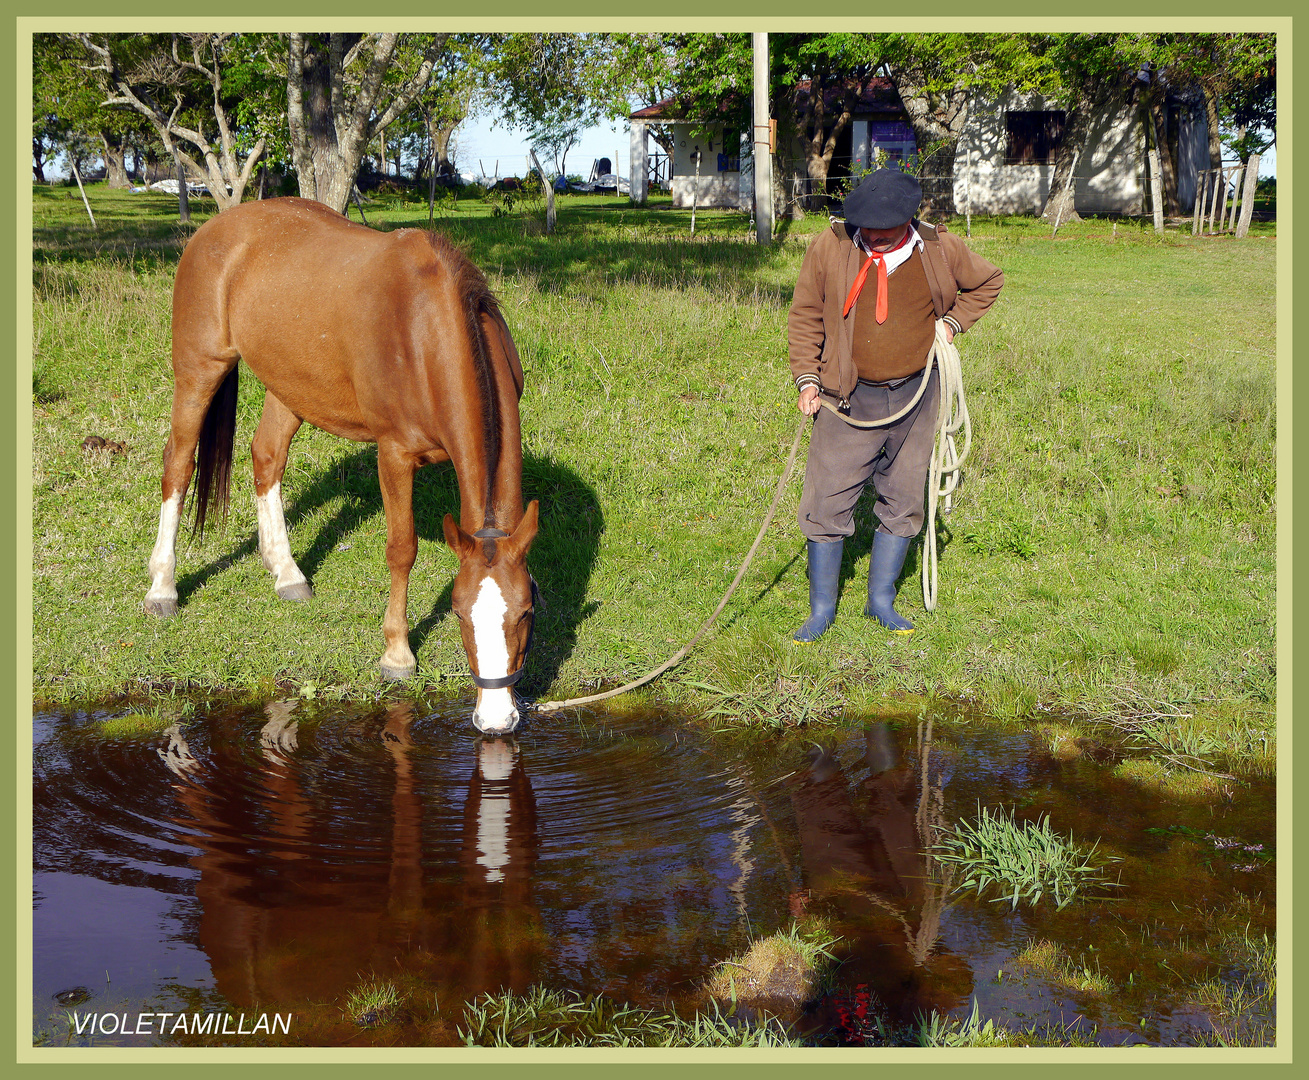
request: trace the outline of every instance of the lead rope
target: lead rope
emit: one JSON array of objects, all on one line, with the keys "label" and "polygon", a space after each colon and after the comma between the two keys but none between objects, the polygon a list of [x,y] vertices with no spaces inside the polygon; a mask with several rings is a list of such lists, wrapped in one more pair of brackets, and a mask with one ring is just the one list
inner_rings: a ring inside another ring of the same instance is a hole
[{"label": "lead rope", "polygon": [[751,548],[729,588],[714,611],[687,644],[665,663],[638,679],[615,689],[590,696],[535,704],[538,711],[550,712],[567,707],[592,703],[621,695],[647,684],[685,658],[721,613],[744,577],[779,506],[787,484],[791,476],[808,418],[802,417],[795,436],[784,471],[778,483],[773,500]]},{"label": "lead rope", "polygon": [[[937,596],[935,522],[938,501],[943,500],[943,513],[951,512],[953,492],[958,482],[959,470],[971,446],[971,429],[964,394],[958,349],[946,338],[944,322],[938,319],[932,351],[917,393],[909,405],[893,416],[878,421],[855,421],[824,401],[821,405],[853,426],[864,428],[886,426],[905,415],[918,403],[925,391],[933,360],[940,371],[941,387],[936,444],[929,464],[927,522],[927,534],[923,566],[923,596],[927,610],[934,610]],[[634,681],[598,694],[558,701],[540,702],[533,706],[537,711],[549,713],[565,708],[589,704],[622,695],[649,683],[684,659],[718,618],[743,579],[778,509],[793,470],[808,418],[802,417],[771,505],[748,553],[729,588],[713,612],[686,645],[667,661]],[[956,454],[954,435],[961,427],[964,432],[964,450]]]}]

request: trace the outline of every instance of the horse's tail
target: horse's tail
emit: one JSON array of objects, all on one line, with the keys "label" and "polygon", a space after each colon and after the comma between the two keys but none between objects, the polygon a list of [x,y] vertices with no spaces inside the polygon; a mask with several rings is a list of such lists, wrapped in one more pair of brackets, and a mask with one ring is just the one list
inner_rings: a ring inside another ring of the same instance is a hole
[{"label": "horse's tail", "polygon": [[221,384],[211,401],[200,432],[198,446],[198,461],[194,491],[195,509],[194,533],[202,538],[208,509],[217,507],[225,521],[228,507],[237,404],[238,366],[234,365]]}]

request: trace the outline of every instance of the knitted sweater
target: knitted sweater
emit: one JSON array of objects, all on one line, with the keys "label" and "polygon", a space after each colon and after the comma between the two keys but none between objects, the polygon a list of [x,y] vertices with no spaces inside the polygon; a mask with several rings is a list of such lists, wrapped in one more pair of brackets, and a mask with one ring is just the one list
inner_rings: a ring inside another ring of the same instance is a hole
[{"label": "knitted sweater", "polygon": [[[861,304],[873,304],[876,291],[867,284],[847,317],[842,314],[843,305],[866,256],[853,241],[854,228],[838,221],[811,241],[803,261],[788,319],[788,344],[791,370],[798,390],[813,383],[846,400],[857,385],[858,375],[852,356],[855,315]],[[943,227],[916,221],[912,224],[924,241],[923,265],[937,318],[944,318],[958,334],[966,331],[991,308],[1004,282],[1000,269],[969,250],[963,241]]]}]

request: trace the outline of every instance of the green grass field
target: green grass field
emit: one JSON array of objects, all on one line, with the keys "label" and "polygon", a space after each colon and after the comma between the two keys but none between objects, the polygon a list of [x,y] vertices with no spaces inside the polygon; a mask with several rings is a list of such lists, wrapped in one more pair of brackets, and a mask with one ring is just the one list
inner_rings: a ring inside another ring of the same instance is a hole
[{"label": "green grass field", "polygon": [[[1062,226],[1057,240],[1035,219],[973,219],[971,246],[1005,269],[1007,285],[992,313],[960,342],[975,442],[953,514],[941,523],[940,606],[924,613],[913,549],[898,604],[920,629],[909,639],[887,635],[861,616],[873,519],[867,494],[847,556],[838,622],[818,644],[801,648],[788,640],[808,610],[803,541],[795,522],[799,469],[750,574],[704,645],[649,693],[703,710],[707,701],[754,703],[759,718],[874,711],[919,696],[964,703],[1007,719],[1049,710],[1080,716],[1163,702],[1218,721],[1272,715],[1275,696],[1275,251],[1272,225],[1241,243],[1094,219]],[[542,499],[542,528],[529,562],[545,596],[524,692],[557,698],[630,678],[660,663],[690,637],[729,584],[766,511],[799,421],[785,358],[785,318],[805,242],[826,222],[817,216],[783,226],[781,242],[761,250],[744,215],[700,210],[692,239],[689,213],[613,199],[562,197],[557,233],[545,236],[539,203],[496,215],[492,203],[466,200],[438,208],[437,221],[487,273],[502,303],[528,375],[523,407],[526,495]],[[376,695],[387,575],[374,449],[305,428],[296,439],[284,487],[293,551],[318,593],[308,605],[278,602],[257,554],[248,454],[263,389],[243,373],[232,511],[226,527],[179,549],[180,618],[156,622],[140,609],[159,507],[159,471],[171,394],[168,330],[172,273],[185,238],[213,207],[197,200],[191,227],[177,224],[175,200],[90,189],[99,229],[92,231],[75,189],[34,187],[33,485],[34,687],[38,698],[73,700],[186,689],[265,695],[277,687],[355,698]],[[424,469],[415,489],[421,542],[409,602],[419,690],[470,690],[449,600],[454,559],[440,536],[440,516],[458,505],[451,472]],[[370,225],[426,227],[427,205],[395,203],[368,209]],[[125,454],[81,448],[91,434],[126,443]]]}]

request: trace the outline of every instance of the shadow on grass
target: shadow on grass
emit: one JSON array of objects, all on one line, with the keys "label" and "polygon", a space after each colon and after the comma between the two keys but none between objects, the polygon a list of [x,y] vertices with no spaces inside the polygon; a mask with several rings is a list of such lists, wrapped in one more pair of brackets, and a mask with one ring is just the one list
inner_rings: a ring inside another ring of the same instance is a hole
[{"label": "shadow on grass", "polygon": [[[530,696],[550,685],[575,647],[578,627],[599,605],[585,600],[605,521],[594,489],[567,466],[539,455],[525,454],[523,469],[524,500],[540,499],[540,528],[528,560],[541,591],[543,605],[538,608],[534,642],[521,692]],[[376,470],[376,448],[368,445],[330,462],[301,489],[285,510],[300,568],[311,582],[338,545],[346,541],[365,522],[384,512]],[[459,516],[460,498],[455,472],[448,466],[419,468],[414,483],[414,514],[419,537],[444,544],[442,521],[446,512]],[[257,556],[256,538],[251,536],[207,564],[178,577],[179,603],[185,605],[209,580],[238,561]],[[429,612],[411,613],[410,645],[419,656],[420,677],[423,670],[421,652],[429,633],[450,611],[453,574]],[[340,500],[343,494],[350,496],[303,549],[295,540],[297,525],[325,505]],[[389,579],[384,559],[374,568],[378,585]],[[378,609],[378,650],[380,656],[382,607]],[[416,564],[415,573],[432,570]]]}]

